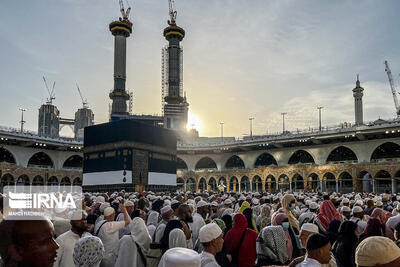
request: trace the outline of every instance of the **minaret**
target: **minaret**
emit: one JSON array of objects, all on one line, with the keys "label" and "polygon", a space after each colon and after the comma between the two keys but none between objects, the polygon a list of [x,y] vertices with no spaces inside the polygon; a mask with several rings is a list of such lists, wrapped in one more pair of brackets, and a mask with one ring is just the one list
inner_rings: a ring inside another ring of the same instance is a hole
[{"label": "minaret", "polygon": [[363,93],[364,89],[360,86],[359,75],[357,75],[356,87],[352,90],[353,92],[354,101],[355,105],[355,124],[358,125],[362,125],[363,123],[363,106],[362,101]]},{"label": "minaret", "polygon": [[165,73],[166,85],[166,95],[164,98],[164,127],[179,130],[185,130],[187,122],[187,115],[188,105],[183,96],[182,97],[183,89],[183,51],[180,45],[180,43],[183,39],[185,35],[185,31],[180,27],[176,25],[176,11],[174,11],[172,6],[170,3],[170,14],[171,18],[168,22],[169,26],[165,28],[163,34],[168,42],[168,45],[165,50],[167,60],[164,73]]},{"label": "minaret", "polygon": [[129,17],[130,8],[125,12],[122,4],[121,9],[122,17],[118,21],[114,21],[110,23],[109,28],[111,32],[115,39],[114,54],[114,86],[113,91],[108,95],[112,101],[111,117],[110,118],[111,121],[120,119],[125,118],[128,114],[127,106],[127,102],[129,99],[129,94],[125,88],[126,76],[126,38],[129,37],[132,32],[132,24],[129,20],[128,15]]}]

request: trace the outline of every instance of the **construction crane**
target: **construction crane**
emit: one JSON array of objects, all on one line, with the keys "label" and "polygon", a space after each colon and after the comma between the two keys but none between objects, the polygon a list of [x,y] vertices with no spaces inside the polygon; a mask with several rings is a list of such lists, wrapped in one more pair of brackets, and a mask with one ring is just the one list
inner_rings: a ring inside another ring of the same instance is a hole
[{"label": "construction crane", "polygon": [[130,22],[129,20],[129,16],[131,9],[131,7],[127,7],[129,8],[125,11],[124,4],[123,5],[123,0],[119,0],[120,9],[122,16],[122,20],[125,21]]},{"label": "construction crane", "polygon": [[175,9],[175,5],[174,0],[168,0],[169,4],[169,10],[170,20],[168,20],[168,24],[171,26],[176,26],[176,21],[177,11]]},{"label": "construction crane", "polygon": [[398,93],[395,87],[391,71],[389,67],[389,65],[387,61],[384,62],[385,66],[385,70],[388,76],[389,81],[393,98],[395,106],[397,116],[400,117],[400,106],[398,100],[397,93]]},{"label": "construction crane", "polygon": [[43,75],[43,79],[47,90],[49,95],[49,98],[47,98],[46,104],[51,105],[52,105],[52,101],[55,100],[54,87],[55,89],[55,81],[53,84],[51,92],[50,91],[49,87],[48,86],[47,82],[44,76]]},{"label": "construction crane", "polygon": [[85,109],[89,108],[88,102],[86,98],[85,100],[82,95],[81,91],[77,83],[76,84],[77,88],[81,99],[82,101],[83,108]]}]

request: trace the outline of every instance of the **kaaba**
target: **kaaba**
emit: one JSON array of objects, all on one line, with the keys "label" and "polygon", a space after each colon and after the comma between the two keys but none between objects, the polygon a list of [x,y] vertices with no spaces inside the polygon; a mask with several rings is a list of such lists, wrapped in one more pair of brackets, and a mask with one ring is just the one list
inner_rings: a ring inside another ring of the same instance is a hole
[{"label": "kaaba", "polygon": [[176,190],[176,169],[177,139],[175,131],[127,119],[86,127],[84,130],[84,150],[83,173],[83,189],[86,191],[94,191],[98,192],[122,190],[129,191],[127,192],[148,190],[157,191]]}]

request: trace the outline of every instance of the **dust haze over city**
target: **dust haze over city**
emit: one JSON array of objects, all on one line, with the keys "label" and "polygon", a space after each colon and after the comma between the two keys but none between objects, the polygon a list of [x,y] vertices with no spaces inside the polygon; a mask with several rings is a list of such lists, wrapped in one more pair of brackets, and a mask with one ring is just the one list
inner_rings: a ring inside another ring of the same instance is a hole
[{"label": "dust haze over city", "polygon": [[[315,1],[185,1],[177,2],[179,25],[185,29],[186,35],[182,42],[184,53],[183,89],[186,93],[189,104],[189,128],[193,124],[202,136],[220,136],[220,122],[224,122],[224,135],[239,137],[249,134],[249,118],[253,117],[253,135],[282,131],[282,112],[286,112],[285,121],[287,130],[318,128],[318,106],[322,106],[322,126],[354,121],[354,112],[352,91],[358,73],[364,92],[364,120],[391,119],[396,116],[389,84],[383,63],[387,59],[392,69],[395,83],[399,81],[400,64],[397,49],[399,38],[392,30],[399,26],[397,15],[400,5],[395,1],[387,1],[383,4],[376,1],[351,2],[347,1],[324,2]],[[119,16],[117,2],[108,0],[82,2],[73,0],[45,1],[25,1],[23,6],[13,1],[1,1],[0,6],[0,47],[3,52],[3,59],[0,63],[3,97],[0,101],[3,111],[1,125],[18,127],[20,118],[19,106],[25,108],[26,129],[37,131],[37,111],[48,95],[41,76],[56,82],[54,103],[59,107],[61,117],[71,117],[82,104],[75,86],[77,82],[94,113],[96,123],[108,122],[110,100],[107,95],[113,86],[113,40],[106,26],[113,17]],[[161,31],[169,18],[165,1],[132,1],[133,34],[127,41],[127,88],[134,93],[133,114],[161,114],[161,49],[166,43]],[[64,126],[61,135],[72,135],[72,131]],[[8,27],[11,20],[13,27]]]}]

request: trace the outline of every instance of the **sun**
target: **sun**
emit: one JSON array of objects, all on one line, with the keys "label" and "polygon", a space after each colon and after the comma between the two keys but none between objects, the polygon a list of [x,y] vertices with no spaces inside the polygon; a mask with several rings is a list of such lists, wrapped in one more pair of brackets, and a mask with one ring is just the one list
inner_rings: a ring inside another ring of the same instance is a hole
[{"label": "sun", "polygon": [[199,133],[201,130],[201,122],[199,118],[195,115],[191,113],[189,113],[188,116],[188,120],[187,127],[186,125],[187,130],[193,129],[193,128],[197,130]]}]

